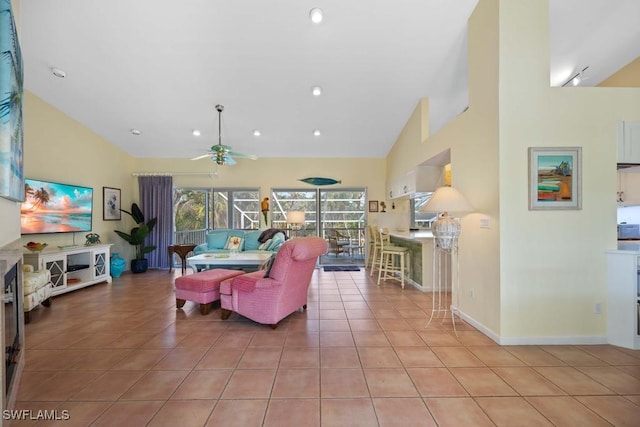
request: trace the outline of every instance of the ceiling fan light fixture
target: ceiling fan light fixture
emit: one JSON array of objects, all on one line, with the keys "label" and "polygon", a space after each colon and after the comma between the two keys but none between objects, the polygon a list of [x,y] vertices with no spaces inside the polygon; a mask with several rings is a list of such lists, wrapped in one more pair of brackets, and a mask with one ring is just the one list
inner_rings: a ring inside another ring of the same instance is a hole
[{"label": "ceiling fan light fixture", "polygon": [[309,13],[309,16],[311,20],[314,24],[318,24],[322,22],[323,18],[323,11],[319,8],[312,8]]},{"label": "ceiling fan light fixture", "polygon": [[313,129],[313,135],[317,137],[321,135],[321,131],[319,129],[315,129],[314,131]]},{"label": "ceiling fan light fixture", "polygon": [[318,95],[319,97],[322,93],[322,88],[319,86],[313,86],[311,92],[312,90],[312,94],[317,97]]},{"label": "ceiling fan light fixture", "polygon": [[137,136],[141,135],[141,131],[138,129],[132,128],[131,130],[130,128],[130,133],[133,135]]},{"label": "ceiling fan light fixture", "polygon": [[256,129],[254,130],[253,131],[253,135],[257,137],[261,136],[261,131],[257,129]]},{"label": "ceiling fan light fixture", "polygon": [[53,67],[52,69],[51,67],[51,71],[53,75],[59,78],[64,78],[66,77],[66,73],[65,71],[58,68]]},{"label": "ceiling fan light fixture", "polygon": [[195,136],[199,136],[201,135],[201,131],[197,129],[193,129],[192,133],[194,137]]}]

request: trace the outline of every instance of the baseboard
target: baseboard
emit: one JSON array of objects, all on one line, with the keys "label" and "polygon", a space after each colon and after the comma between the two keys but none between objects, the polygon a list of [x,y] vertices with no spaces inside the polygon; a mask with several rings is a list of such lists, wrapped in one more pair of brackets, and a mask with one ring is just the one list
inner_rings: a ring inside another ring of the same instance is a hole
[{"label": "baseboard", "polygon": [[501,337],[493,331],[466,314],[458,311],[457,313],[462,320],[474,327],[498,344],[506,346],[517,345],[596,345],[607,344],[607,336],[591,336],[587,335],[569,336],[536,336],[514,337]]}]

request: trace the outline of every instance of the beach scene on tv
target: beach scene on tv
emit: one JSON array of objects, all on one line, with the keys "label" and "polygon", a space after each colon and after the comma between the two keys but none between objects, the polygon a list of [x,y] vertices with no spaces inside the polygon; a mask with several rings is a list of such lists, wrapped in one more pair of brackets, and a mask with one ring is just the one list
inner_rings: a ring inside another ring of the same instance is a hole
[{"label": "beach scene on tv", "polygon": [[92,226],[92,199],[93,189],[87,187],[25,179],[25,201],[21,206],[21,234],[51,233],[85,231],[90,231]]}]

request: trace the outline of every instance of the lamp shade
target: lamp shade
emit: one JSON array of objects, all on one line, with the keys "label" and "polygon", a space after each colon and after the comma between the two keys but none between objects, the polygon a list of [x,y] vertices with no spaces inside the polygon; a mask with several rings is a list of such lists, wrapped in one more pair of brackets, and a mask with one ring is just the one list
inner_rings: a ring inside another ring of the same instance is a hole
[{"label": "lamp shade", "polygon": [[445,186],[437,188],[429,200],[420,210],[421,212],[426,213],[455,212],[469,212],[473,210],[473,208],[459,191],[452,187]]},{"label": "lamp shade", "polygon": [[287,221],[290,224],[303,224],[305,221],[305,213],[302,211],[290,211],[286,213]]}]

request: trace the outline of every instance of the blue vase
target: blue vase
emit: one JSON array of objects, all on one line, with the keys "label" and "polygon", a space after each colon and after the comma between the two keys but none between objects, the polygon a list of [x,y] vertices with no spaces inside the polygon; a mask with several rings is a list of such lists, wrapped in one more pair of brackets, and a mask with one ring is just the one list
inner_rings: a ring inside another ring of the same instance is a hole
[{"label": "blue vase", "polygon": [[118,253],[114,253],[111,255],[110,268],[111,276],[114,278],[119,278],[124,270],[126,265],[126,261],[120,257]]}]

